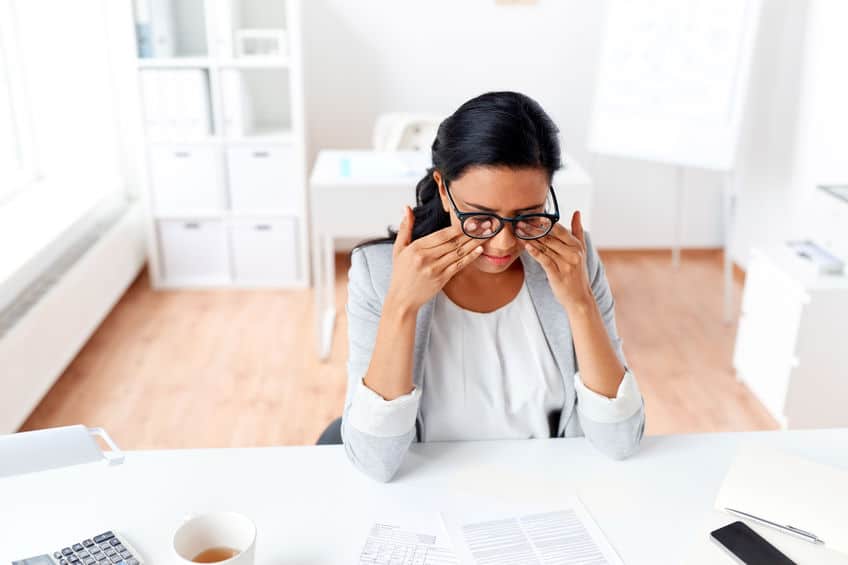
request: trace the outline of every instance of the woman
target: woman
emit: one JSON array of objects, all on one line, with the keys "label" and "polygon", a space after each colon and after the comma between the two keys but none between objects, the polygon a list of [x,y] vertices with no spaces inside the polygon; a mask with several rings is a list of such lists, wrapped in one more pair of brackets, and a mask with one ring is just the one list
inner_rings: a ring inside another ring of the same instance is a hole
[{"label": "woman", "polygon": [[394,476],[412,441],[434,441],[586,436],[599,450],[615,458],[624,458],[636,450],[644,430],[644,405],[634,377],[627,368],[614,320],[614,302],[599,258],[581,224],[579,211],[571,219],[571,231],[558,223],[559,213],[551,178],[561,166],[557,127],[536,102],[517,92],[491,92],[468,101],[442,123],[432,146],[432,167],[417,185],[417,207],[405,209],[398,231],[386,239],[360,245],[350,256],[348,316],[349,328],[348,390],[341,427],[346,452],[356,467],[377,480],[388,481]]}]

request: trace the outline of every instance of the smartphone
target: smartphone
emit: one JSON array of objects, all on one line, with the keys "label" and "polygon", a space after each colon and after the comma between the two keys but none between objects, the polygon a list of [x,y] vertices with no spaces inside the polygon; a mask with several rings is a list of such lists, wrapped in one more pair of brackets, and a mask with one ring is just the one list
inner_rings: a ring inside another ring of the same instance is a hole
[{"label": "smartphone", "polygon": [[741,521],[737,521],[709,533],[711,538],[740,563],[748,565],[797,565],[793,561],[749,527]]}]

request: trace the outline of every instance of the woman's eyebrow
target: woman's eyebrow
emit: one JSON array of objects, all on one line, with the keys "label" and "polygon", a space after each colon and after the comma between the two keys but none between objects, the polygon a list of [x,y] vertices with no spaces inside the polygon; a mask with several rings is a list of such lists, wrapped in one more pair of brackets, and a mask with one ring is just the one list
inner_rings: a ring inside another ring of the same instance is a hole
[{"label": "woman's eyebrow", "polygon": [[[485,212],[494,213],[497,211],[491,208],[465,201],[465,204],[470,207],[473,207]],[[532,210],[537,208],[544,207],[545,203],[543,203],[523,208],[517,209],[516,208],[515,212],[519,212],[528,210]]]}]

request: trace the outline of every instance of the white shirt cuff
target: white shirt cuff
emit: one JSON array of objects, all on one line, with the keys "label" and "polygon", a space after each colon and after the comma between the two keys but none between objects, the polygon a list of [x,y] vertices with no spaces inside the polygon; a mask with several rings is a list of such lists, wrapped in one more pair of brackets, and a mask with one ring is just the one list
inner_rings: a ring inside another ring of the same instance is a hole
[{"label": "white shirt cuff", "polygon": [[632,373],[627,368],[618,389],[615,398],[609,398],[587,388],[584,384],[578,372],[574,376],[574,382],[577,398],[577,405],[579,413],[591,420],[600,423],[618,423],[626,420],[638,412],[642,406],[642,397],[635,379]]},{"label": "white shirt cuff", "polygon": [[416,388],[411,392],[389,401],[383,398],[360,381],[354,393],[351,405],[348,414],[349,423],[360,432],[380,437],[394,437],[406,434],[414,427],[418,412],[420,400],[420,390]]}]

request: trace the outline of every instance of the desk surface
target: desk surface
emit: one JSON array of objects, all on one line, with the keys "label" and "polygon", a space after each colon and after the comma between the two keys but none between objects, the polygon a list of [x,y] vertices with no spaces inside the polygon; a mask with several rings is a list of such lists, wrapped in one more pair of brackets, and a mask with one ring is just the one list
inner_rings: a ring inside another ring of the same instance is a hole
[{"label": "desk surface", "polygon": [[257,565],[354,563],[372,522],[390,519],[400,508],[423,512],[456,511],[473,504],[553,503],[576,492],[626,563],[683,563],[695,539],[707,535],[707,523],[717,491],[739,444],[747,441],[770,446],[842,468],[848,468],[848,429],[830,430],[646,437],[636,456],[618,463],[598,454],[583,438],[569,439],[425,444],[414,445],[394,483],[374,483],[350,467],[341,446],[127,452],[126,463],[116,467],[92,464],[0,480],[0,563],[51,550],[108,528],[122,532],[150,564],[169,563],[171,533],[186,515],[212,510],[235,510],[249,515],[258,526]]}]

